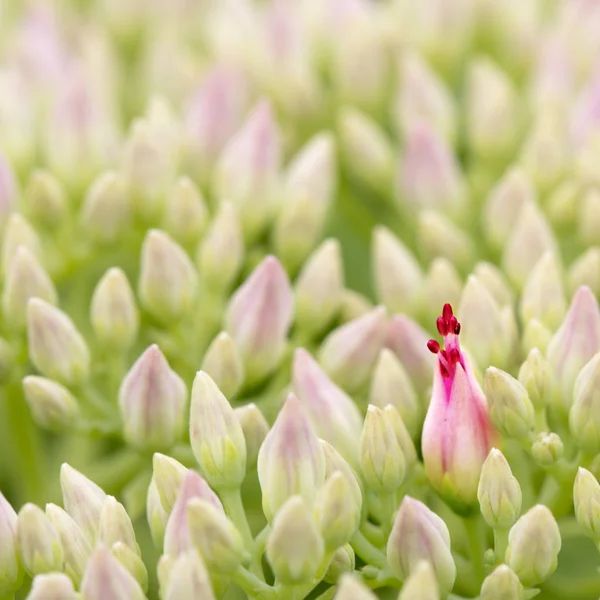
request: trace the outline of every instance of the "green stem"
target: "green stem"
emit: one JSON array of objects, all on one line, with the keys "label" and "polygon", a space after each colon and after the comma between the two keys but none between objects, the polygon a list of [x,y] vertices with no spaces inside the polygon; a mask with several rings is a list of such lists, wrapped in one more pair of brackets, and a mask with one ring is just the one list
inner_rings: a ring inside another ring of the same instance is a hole
[{"label": "green stem", "polygon": [[350,543],[356,554],[367,564],[375,566],[384,569],[387,565],[387,560],[385,556],[381,551],[368,541],[366,537],[359,531],[353,535]]},{"label": "green stem", "polygon": [[485,544],[482,536],[481,521],[479,515],[475,515],[475,516],[464,519],[465,528],[466,530],[471,558],[475,573],[479,581],[482,581],[485,576],[484,554]]},{"label": "green stem", "polygon": [[277,594],[274,588],[261,581],[258,577],[246,569],[242,566],[239,566],[232,578],[235,583],[247,593],[250,598],[257,600],[271,600],[277,598]]},{"label": "green stem", "polygon": [[379,495],[381,501],[382,511],[382,523],[383,533],[386,538],[388,536],[392,526],[392,518],[394,513],[397,508],[397,491]]},{"label": "green stem", "polygon": [[337,587],[333,586],[329,588],[324,592],[317,597],[316,600],[332,600],[336,591],[336,588]]},{"label": "green stem", "polygon": [[384,533],[380,527],[366,520],[360,527],[361,531],[369,541],[376,546],[382,546],[385,544],[386,540]]},{"label": "green stem", "polygon": [[496,559],[496,562],[499,563],[504,561],[504,557],[508,544],[508,536],[509,530],[505,529],[494,529],[494,547]]}]

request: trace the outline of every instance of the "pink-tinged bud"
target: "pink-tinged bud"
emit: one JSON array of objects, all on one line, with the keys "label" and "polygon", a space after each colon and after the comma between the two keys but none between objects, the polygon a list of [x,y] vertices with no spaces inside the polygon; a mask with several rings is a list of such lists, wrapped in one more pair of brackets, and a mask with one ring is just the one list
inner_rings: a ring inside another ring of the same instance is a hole
[{"label": "pink-tinged bud", "polygon": [[271,216],[279,184],[279,173],[282,153],[280,137],[273,111],[268,101],[263,100],[255,108],[238,131],[227,144],[220,155],[214,176],[214,190],[217,197],[233,202],[239,208],[246,237],[252,239],[261,233]]},{"label": "pink-tinged bud", "polygon": [[3,229],[9,215],[15,207],[17,192],[17,186],[15,177],[12,168],[7,159],[1,152],[0,155],[0,229]]},{"label": "pink-tinged bud", "polygon": [[94,551],[88,563],[84,576],[81,589],[84,600],[105,600],[109,597],[113,600],[144,600],[145,596],[139,584],[126,568],[114,557],[105,545],[99,545]]},{"label": "pink-tinged bud", "polygon": [[387,545],[387,554],[388,562],[394,573],[402,580],[408,578],[419,566],[420,562],[424,560],[430,563],[440,586],[443,590],[448,591],[452,589],[456,575],[456,568],[450,547],[450,535],[447,526],[443,520],[423,503],[409,496],[405,496],[396,515],[393,527]]},{"label": "pink-tinged bud", "polygon": [[372,241],[372,254],[374,282],[378,300],[392,312],[411,311],[418,309],[421,299],[421,292],[423,281],[423,276],[421,266],[410,250],[387,228],[383,226],[379,226],[374,229]]},{"label": "pink-tinged bud", "polygon": [[594,355],[600,351],[600,309],[595,296],[587,286],[581,286],[574,295],[562,324],[549,343],[547,351],[547,357],[554,384],[554,399],[559,406],[568,411],[573,402],[573,392],[575,380],[583,367]]},{"label": "pink-tinged bud", "polygon": [[211,504],[216,508],[223,511],[222,505],[218,497],[212,490],[205,480],[193,470],[189,470],[182,483],[174,505],[168,520],[164,540],[164,553],[172,556],[176,556],[193,548],[190,534],[187,509],[189,501],[194,498],[199,498]]},{"label": "pink-tinged bud", "polygon": [[325,478],[325,456],[319,440],[303,410],[300,402],[295,396],[290,395],[279,413],[277,418],[260,449],[258,457],[258,475],[262,491],[263,511],[270,522],[280,508],[290,496],[301,495],[307,503],[312,504]]},{"label": "pink-tinged bud", "polygon": [[425,469],[432,484],[445,499],[459,510],[468,507],[476,501],[478,484],[482,465],[492,447],[496,435],[490,421],[485,396],[465,355],[461,350],[458,336],[462,327],[453,314],[450,304],[446,304],[437,322],[438,331],[443,338],[444,348],[435,340],[430,340],[427,345],[430,350],[438,359],[435,367],[431,402],[424,422],[422,438],[422,450]]},{"label": "pink-tinged bud", "polygon": [[181,437],[186,426],[187,389],[183,381],[171,368],[157,345],[151,345],[140,357],[125,376],[119,390],[119,406],[124,425],[124,436],[127,442],[139,448],[168,448]]},{"label": "pink-tinged bud", "polygon": [[435,208],[454,215],[461,214],[469,195],[458,162],[447,142],[427,124],[421,122],[413,125],[407,136],[400,176],[399,193],[403,202],[416,211],[426,208]]},{"label": "pink-tinged bud", "polygon": [[404,367],[418,391],[423,391],[431,385],[431,373],[436,361],[427,348],[429,336],[418,324],[407,316],[402,314],[393,316],[389,324],[386,346],[394,352]]},{"label": "pink-tinged bud", "polygon": [[180,555],[175,561],[170,569],[168,578],[162,598],[165,600],[216,600],[208,573],[204,562],[200,554],[197,550],[191,550]]},{"label": "pink-tinged bud", "polygon": [[294,356],[293,367],[292,385],[295,393],[318,436],[329,442],[353,465],[357,465],[357,440],[360,436],[362,428],[362,416],[355,402],[341,389],[333,383],[322,369],[305,349],[297,349]]},{"label": "pink-tinged bud", "polygon": [[259,381],[276,368],[281,360],[293,314],[293,294],[288,277],[278,260],[272,256],[268,256],[254,270],[248,278],[230,299],[226,315],[226,328],[238,346],[245,365],[247,382],[251,383]]},{"label": "pink-tinged bud", "polygon": [[17,523],[17,515],[12,507],[0,491],[0,592],[7,594],[13,592],[21,586],[22,576],[22,571],[18,555],[16,531]]},{"label": "pink-tinged bud", "polygon": [[361,317],[343,325],[330,333],[323,342],[319,351],[319,361],[325,370],[333,380],[349,391],[355,391],[364,385],[370,376],[380,351],[384,345],[388,321],[387,314],[384,307],[377,307]]},{"label": "pink-tinged bud", "polygon": [[63,504],[66,511],[78,525],[90,543],[95,543],[97,537],[101,512],[106,496],[103,490],[89,479],[66,463],[62,464],[60,474],[60,481],[63,499]]},{"label": "pink-tinged bud", "polygon": [[219,154],[240,125],[247,106],[248,95],[247,85],[240,73],[228,67],[216,66],[208,72],[197,90],[191,98],[186,113],[186,130],[188,141],[190,160],[193,164],[193,169],[203,182],[207,182],[211,171]]},{"label": "pink-tinged bud", "polygon": [[439,306],[447,302],[458,305],[463,287],[463,283],[455,265],[445,256],[438,256],[431,261],[423,283],[423,287],[421,295],[425,303],[426,314],[428,319],[435,319],[439,310]]},{"label": "pink-tinged bud", "polygon": [[31,588],[25,600],[76,600],[80,597],[75,591],[72,581],[67,575],[60,573],[48,573],[50,574],[37,575],[33,580]]}]

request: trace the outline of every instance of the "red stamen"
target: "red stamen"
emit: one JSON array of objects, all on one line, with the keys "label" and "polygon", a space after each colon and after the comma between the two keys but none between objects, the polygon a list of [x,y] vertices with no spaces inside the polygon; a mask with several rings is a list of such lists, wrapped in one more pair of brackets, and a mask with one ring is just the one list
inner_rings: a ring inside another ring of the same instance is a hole
[{"label": "red stamen", "polygon": [[446,303],[443,307],[442,316],[447,323],[453,315],[453,310],[450,304]]},{"label": "red stamen", "polygon": [[438,317],[437,321],[436,322],[438,332],[441,336],[445,337],[448,333],[448,328],[446,320],[442,317]]},{"label": "red stamen", "polygon": [[460,354],[457,348],[452,348],[449,352],[448,360],[451,365],[456,365],[460,360]]},{"label": "red stamen", "polygon": [[457,335],[459,335],[461,330],[461,325],[458,321],[454,327],[454,333]]},{"label": "red stamen", "polygon": [[428,348],[433,354],[437,354],[440,350],[440,345],[438,341],[431,339],[426,343]]},{"label": "red stamen", "polygon": [[455,316],[451,316],[448,322],[448,328],[449,332],[454,332],[456,326],[458,322]]}]

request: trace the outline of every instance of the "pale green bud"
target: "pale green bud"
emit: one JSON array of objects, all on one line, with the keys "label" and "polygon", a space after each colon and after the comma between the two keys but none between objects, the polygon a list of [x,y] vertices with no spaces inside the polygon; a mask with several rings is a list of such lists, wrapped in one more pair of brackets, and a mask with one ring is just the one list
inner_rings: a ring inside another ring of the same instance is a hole
[{"label": "pale green bud", "polygon": [[1,253],[2,263],[2,269],[4,273],[8,272],[11,263],[19,247],[23,246],[39,259],[42,254],[41,243],[38,234],[29,222],[19,213],[11,213],[6,223],[3,234]]},{"label": "pale green bud", "polygon": [[141,264],[138,285],[138,293],[143,307],[156,317],[166,322],[176,321],[189,311],[196,296],[198,284],[198,275],[192,262],[183,249],[164,232],[157,230],[150,230],[146,236],[142,248]]},{"label": "pale green bud", "polygon": [[29,356],[33,364],[43,375],[67,384],[79,384],[87,378],[90,366],[90,355],[85,341],[67,314],[38,298],[31,298],[27,305],[27,331]]},{"label": "pale green bud", "polygon": [[484,462],[482,468],[477,495],[481,512],[487,524],[494,529],[508,529],[514,524],[520,512],[522,499],[521,491],[518,481],[513,475],[509,465],[504,456],[499,450],[493,448]]},{"label": "pale green bud", "polygon": [[238,211],[234,205],[228,202],[223,202],[220,206],[218,212],[212,221],[204,238],[198,247],[196,254],[196,261],[203,280],[209,288],[219,292],[228,292],[238,276],[244,260],[244,242],[241,223]]},{"label": "pale green bud", "polygon": [[433,322],[439,315],[439,307],[447,303],[454,305],[458,305],[463,287],[463,283],[460,276],[455,267],[451,262],[444,257],[436,257],[430,264],[425,279],[421,296],[426,304],[427,315]]},{"label": "pale green bud", "polygon": [[77,523],[90,543],[95,543],[99,526],[100,516],[106,495],[100,487],[66,463],[61,465],[60,481],[63,499],[63,505],[66,511]]},{"label": "pale green bud", "polygon": [[494,367],[489,367],[485,372],[484,388],[489,407],[491,420],[497,429],[506,437],[520,440],[526,439],[535,426],[535,414],[533,405],[530,400],[527,391],[520,382],[507,373]]},{"label": "pale green bud", "polygon": [[344,574],[340,579],[334,599],[337,600],[376,600],[377,596],[353,574]]},{"label": "pale green bud", "polygon": [[269,431],[269,427],[268,423],[256,404],[251,403],[244,406],[235,408],[234,413],[240,425],[244,435],[247,455],[247,463],[248,467],[256,465],[259,451],[261,446]]},{"label": "pale green bud", "polygon": [[416,567],[405,582],[399,595],[398,600],[439,600],[440,596],[435,573],[428,561],[421,561]]},{"label": "pale green bud", "polygon": [[464,230],[460,228],[448,217],[436,210],[429,209],[419,212],[417,234],[420,248],[426,257],[431,260],[437,257],[444,256],[460,269],[465,269],[472,263],[475,252],[472,239]]},{"label": "pale green bud", "polygon": [[323,242],[310,256],[302,268],[295,283],[295,299],[296,303],[295,316],[296,327],[303,332],[311,334],[317,334],[321,332],[330,324],[340,310],[344,285],[344,279],[341,249],[339,241],[334,239],[330,239]]},{"label": "pale green bud", "polygon": [[192,543],[198,550],[210,569],[220,573],[230,574],[235,571],[240,564],[245,555],[243,541],[239,532],[223,512],[207,501],[197,498],[192,498],[187,505],[187,519]]},{"label": "pale green bud", "polygon": [[574,401],[569,413],[569,425],[575,441],[578,446],[587,452],[595,455],[600,449],[600,353],[597,353],[581,370],[576,380],[574,390]]},{"label": "pale green bud", "polygon": [[123,505],[112,496],[107,496],[104,501],[100,516],[98,536],[98,541],[103,543],[110,547],[119,542],[123,543],[136,553],[139,554],[140,550],[136,540],[132,522]]},{"label": "pale green bud", "polygon": [[600,241],[600,192],[595,189],[590,189],[583,196],[580,201],[578,219],[578,234],[583,244],[588,245],[598,244]]},{"label": "pale green bud", "polygon": [[[473,271],[473,273],[479,282],[485,286],[493,298],[496,302],[498,306],[503,307],[507,305],[512,305],[514,301],[514,293],[504,275],[502,271],[494,264],[486,262],[478,262]],[[439,303],[437,307],[439,312]]]},{"label": "pale green bud", "polygon": [[382,408],[391,405],[397,410],[411,436],[417,436],[422,420],[422,412],[418,398],[411,381],[402,364],[391,350],[386,348],[381,351],[372,376],[369,393],[369,403]]},{"label": "pale green bud", "polygon": [[325,480],[327,480],[336,472],[341,472],[346,478],[350,486],[350,492],[356,505],[367,506],[363,499],[363,493],[361,487],[361,483],[356,473],[343,457],[331,444],[321,438],[320,442],[325,460]]},{"label": "pale green bud", "polygon": [[405,460],[407,471],[411,471],[418,461],[417,452],[413,440],[410,435],[398,410],[393,405],[389,404],[384,407],[384,416],[392,428]]},{"label": "pale green bud", "polygon": [[391,312],[411,312],[419,307],[423,282],[423,273],[420,265],[410,250],[387,228],[383,226],[378,226],[373,230],[372,243],[372,257],[374,284],[378,300]]},{"label": "pale green bud", "polygon": [[150,531],[155,547],[159,549],[163,547],[164,540],[169,514],[164,508],[153,477],[148,489],[146,504],[146,516]]},{"label": "pale green bud", "polygon": [[343,291],[340,311],[340,323],[347,323],[367,314],[373,307],[373,303],[363,295],[352,290],[346,289]]},{"label": "pale green bud", "polygon": [[590,536],[597,541],[600,539],[600,485],[592,473],[580,466],[574,484],[573,495],[575,515],[578,523],[586,532]]},{"label": "pale green bud", "polygon": [[356,503],[352,493],[351,484],[343,473],[338,471],[332,474],[327,480],[317,496],[314,511],[317,524],[328,550],[334,550],[346,544],[359,527],[361,515],[362,503]]},{"label": "pale green bud", "polygon": [[557,564],[557,557],[561,547],[561,538],[558,526],[550,510],[545,505],[536,505],[518,520],[509,532],[509,543],[506,553],[506,563],[517,575],[524,587],[531,587],[547,579],[555,571]]},{"label": "pale green bud", "polygon": [[35,576],[29,593],[25,600],[77,600],[79,597],[74,588],[71,580],[67,575],[60,573],[49,573]]},{"label": "pale green bud", "polygon": [[499,565],[491,574],[487,576],[482,585],[481,590],[481,600],[524,600],[525,596],[523,586],[514,571],[509,567],[505,565]]},{"label": "pale green bud", "polygon": [[347,544],[336,550],[325,575],[323,579],[326,583],[335,584],[344,574],[353,572],[355,568],[355,554],[350,544]]},{"label": "pale green bud", "polygon": [[244,366],[238,349],[235,343],[231,337],[227,332],[220,332],[211,343],[204,356],[201,369],[210,376],[225,396],[226,398],[230,398],[234,397],[241,387],[244,381]]},{"label": "pale green bud", "polygon": [[160,597],[164,600],[214,600],[215,598],[210,578],[203,560],[198,551],[193,549],[179,555],[171,567],[165,585],[161,584],[161,588],[165,590]]},{"label": "pale green bud", "polygon": [[50,520],[40,508],[33,504],[29,503],[22,507],[18,514],[16,528],[17,542],[21,564],[29,575],[33,577],[38,574],[62,570],[64,557],[63,550],[60,539]]},{"label": "pale green bud", "polygon": [[139,328],[139,312],[136,305],[133,291],[125,273],[120,268],[110,268],[98,283],[92,297],[90,313],[90,320],[96,336],[101,343],[110,348],[129,348],[136,340]]},{"label": "pale green bud", "polygon": [[131,219],[131,201],[125,183],[121,175],[111,171],[101,174],[91,185],[85,197],[80,216],[80,222],[86,232],[90,234],[94,239],[107,244],[115,242],[129,226]]},{"label": "pale green bud", "polygon": [[153,483],[159,496],[163,509],[168,513],[170,513],[176,501],[182,483],[188,471],[186,467],[176,460],[163,454],[156,452],[153,456]]},{"label": "pale green bud", "polygon": [[167,199],[163,219],[164,229],[183,245],[189,245],[197,243],[205,229],[209,218],[206,202],[195,183],[187,177],[182,177],[173,185]]},{"label": "pale green bud", "polygon": [[532,349],[537,348],[543,353],[545,353],[549,345],[552,338],[552,331],[537,319],[531,319],[525,326],[521,341],[521,346],[523,353],[529,353]]},{"label": "pale green bud", "polygon": [[561,438],[555,433],[542,432],[537,435],[535,441],[532,445],[531,450],[532,456],[536,463],[541,466],[547,468],[551,467],[557,463],[563,456],[564,452],[564,447]]},{"label": "pale green bud", "polygon": [[574,226],[576,221],[579,202],[583,189],[582,182],[578,179],[567,179],[550,192],[545,202],[546,213],[555,230],[563,230]]},{"label": "pale green bud", "polygon": [[588,249],[575,260],[571,264],[568,271],[567,278],[569,292],[572,294],[582,286],[588,286],[596,296],[600,294],[600,247],[593,247]]},{"label": "pale green bud", "polygon": [[27,204],[28,212],[35,221],[43,226],[52,228],[57,226],[63,219],[67,210],[67,202],[65,192],[61,183],[51,172],[38,169],[31,173],[25,192],[25,203]]},{"label": "pale green bud", "polygon": [[520,382],[526,390],[533,405],[536,410],[543,410],[546,405],[546,395],[550,379],[550,373],[547,361],[541,351],[537,348],[533,348],[519,369],[518,378]]},{"label": "pale green bud", "polygon": [[190,441],[193,451],[202,473],[210,485],[217,488],[237,488],[244,479],[246,468],[246,448],[243,430],[230,404],[209,375],[201,371],[197,373],[192,388],[190,422]]},{"label": "pale green bud", "polygon": [[281,508],[275,517],[270,535],[267,542],[267,557],[277,581],[287,584],[298,584],[309,581],[315,574],[324,555],[325,545],[309,509],[302,497],[294,496],[289,498]]},{"label": "pale green bud", "polygon": [[47,504],[45,510],[46,514],[53,526],[57,534],[63,549],[64,555],[64,565],[63,570],[69,576],[76,586],[79,586],[88,560],[92,552],[92,548],[81,529],[65,510],[54,504]]},{"label": "pale green bud", "polygon": [[27,317],[27,305],[30,298],[36,297],[53,305],[58,304],[58,296],[53,282],[33,253],[24,246],[20,246],[16,249],[7,271],[2,294],[2,308],[8,327],[20,331],[25,329]]},{"label": "pale green bud", "polygon": [[59,431],[70,428],[75,424],[79,411],[78,402],[68,389],[53,380],[37,376],[28,376],[23,379],[23,391],[34,421],[41,427],[53,431]]},{"label": "pale green bud", "polygon": [[406,459],[398,442],[393,429],[382,410],[370,404],[367,411],[360,439],[359,459],[365,481],[372,490],[378,492],[391,492],[399,488],[404,479],[406,471]]},{"label": "pale green bud", "polygon": [[148,586],[148,575],[146,567],[138,552],[132,550],[130,546],[123,542],[115,542],[110,548],[111,555],[119,561],[128,571],[140,585],[141,589],[146,593]]},{"label": "pale green bud", "polygon": [[21,563],[20,565],[17,544],[17,514],[0,491],[0,593],[9,594],[21,587],[22,577]]}]

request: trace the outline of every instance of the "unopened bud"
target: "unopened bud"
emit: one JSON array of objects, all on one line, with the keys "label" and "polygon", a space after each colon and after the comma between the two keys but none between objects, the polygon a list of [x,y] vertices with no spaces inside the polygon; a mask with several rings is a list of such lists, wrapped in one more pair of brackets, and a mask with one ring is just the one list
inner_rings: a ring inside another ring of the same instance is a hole
[{"label": "unopened bud", "polygon": [[62,570],[64,557],[60,539],[50,520],[40,508],[33,504],[28,503],[18,512],[16,530],[20,561],[26,572],[33,577],[38,574]]},{"label": "unopened bud", "polygon": [[3,234],[1,253],[2,263],[2,269],[4,273],[8,272],[12,261],[19,247],[23,246],[29,250],[33,255],[39,258],[42,255],[41,244],[38,234],[28,221],[19,213],[12,213],[6,223]]},{"label": "unopened bud", "polygon": [[532,508],[515,523],[509,533],[509,543],[506,553],[506,563],[517,575],[524,586],[531,587],[547,579],[555,571],[557,564],[557,557],[561,547],[561,538],[558,526],[550,510],[545,505],[537,505]]},{"label": "unopened bud", "polygon": [[347,544],[337,549],[334,554],[323,580],[327,583],[334,584],[345,574],[354,572],[355,566],[355,554],[350,544]]},{"label": "unopened bud", "polygon": [[156,548],[159,549],[163,548],[166,528],[169,514],[164,508],[156,485],[153,478],[148,488],[146,504],[146,516],[152,539]]},{"label": "unopened bud", "polygon": [[376,600],[377,596],[353,574],[345,574],[340,579],[335,596],[334,595],[335,600]]},{"label": "unopened bud", "polygon": [[77,401],[67,388],[56,382],[46,378],[37,376],[26,376],[23,381],[23,388],[26,400],[36,424],[45,429],[53,431],[61,431],[73,426],[78,415],[79,409]]},{"label": "unopened bud", "polygon": [[67,384],[79,384],[87,378],[90,366],[90,355],[85,341],[69,317],[65,313],[42,300],[37,298],[31,298],[27,305],[27,327],[29,355],[34,366],[44,375],[52,379],[56,379]]},{"label": "unopened bud", "polygon": [[365,296],[353,290],[348,289],[344,289],[342,295],[339,319],[341,323],[347,323],[360,317],[363,316],[373,308],[373,303]]},{"label": "unopened bud", "polygon": [[15,591],[21,586],[22,578],[22,572],[18,554],[17,541],[17,514],[0,491],[0,592],[7,594]]},{"label": "unopened bud", "polygon": [[384,407],[384,415],[387,421],[390,425],[394,433],[405,460],[406,468],[407,473],[411,471],[418,461],[417,452],[413,441],[397,409],[393,405],[389,404]]},{"label": "unopened bud", "polygon": [[218,489],[239,487],[244,478],[246,469],[246,449],[243,431],[230,404],[214,382],[206,373],[199,371],[196,376],[192,387],[190,423],[190,441],[194,455],[204,476],[210,485]]},{"label": "unopened bud", "polygon": [[138,287],[140,300],[144,308],[154,316],[166,322],[177,320],[189,311],[196,296],[198,281],[198,277],[195,267],[183,249],[165,233],[158,230],[150,230],[143,242],[139,282]]},{"label": "unopened bud", "polygon": [[240,407],[234,409],[234,413],[240,425],[244,435],[246,448],[247,457],[246,461],[248,466],[252,466],[256,465],[259,450],[269,431],[269,427],[268,423],[256,404],[251,403],[244,406]]},{"label": "unopened bud", "polygon": [[525,328],[522,334],[521,344],[522,352],[524,353],[528,353],[533,349],[538,348],[542,353],[546,353],[549,344],[552,338],[552,331],[537,319],[531,319],[525,326]]},{"label": "unopened bud", "polygon": [[314,576],[323,557],[325,549],[323,540],[307,505],[302,497],[294,496],[286,501],[276,515],[272,526],[272,530],[267,542],[267,557],[277,580],[285,584],[298,584],[308,581]]},{"label": "unopened bud", "polygon": [[569,413],[569,425],[575,441],[578,446],[587,452],[595,455],[600,449],[600,356],[599,352],[581,370],[576,380],[574,388],[574,400]]},{"label": "unopened bud", "polygon": [[241,387],[244,381],[244,367],[237,347],[230,335],[226,332],[221,332],[214,339],[207,350],[204,356],[201,370],[208,374],[222,392],[226,398],[233,398]]},{"label": "unopened bud", "polygon": [[100,516],[98,538],[99,541],[111,547],[118,542],[123,543],[138,555],[140,551],[135,538],[132,522],[123,505],[112,496],[107,496],[104,501]]},{"label": "unopened bud", "polygon": [[355,504],[366,506],[366,502],[363,502],[363,492],[361,487],[361,483],[358,476],[350,465],[332,445],[324,440],[319,440],[321,444],[322,449],[325,460],[325,480],[328,480],[334,473],[339,472],[345,477],[350,485],[350,492],[354,500]]},{"label": "unopened bud", "polygon": [[580,466],[575,480],[573,492],[573,497],[575,514],[578,524],[597,542],[600,538],[600,485],[592,473]]},{"label": "unopened bud", "polygon": [[594,247],[588,249],[572,262],[569,268],[567,276],[568,289],[570,293],[574,293],[580,286],[588,286],[596,296],[600,294],[600,247]]},{"label": "unopened bud", "polygon": [[426,306],[427,316],[433,320],[438,317],[439,307],[446,303],[456,306],[459,302],[463,287],[463,283],[459,274],[455,266],[446,257],[438,256],[431,261],[424,282],[422,295]]},{"label": "unopened bud", "polygon": [[440,596],[435,573],[428,561],[423,561],[418,564],[414,570],[404,583],[400,594],[398,600],[439,600]]},{"label": "unopened bud", "polygon": [[582,182],[578,179],[568,179],[560,184],[550,193],[545,201],[545,212],[550,222],[557,232],[563,232],[570,229],[576,225],[577,213],[583,188]]},{"label": "unopened bud", "polygon": [[172,565],[164,591],[161,597],[165,600],[197,600],[201,598],[203,600],[214,600],[215,598],[210,578],[203,560],[201,556],[197,550],[193,549],[180,555]]},{"label": "unopened bud", "polygon": [[506,565],[499,565],[491,574],[487,576],[482,585],[481,590],[481,600],[524,600],[525,596],[523,586],[519,580],[519,578],[511,568]]},{"label": "unopened bud", "polygon": [[25,600],[75,600],[79,597],[74,588],[71,580],[67,575],[60,573],[49,573],[35,576],[32,582],[31,589]]},{"label": "unopened bud", "polygon": [[111,553],[129,572],[140,585],[140,586],[145,593],[148,588],[148,575],[146,567],[139,553],[131,549],[128,545],[123,542],[115,542],[110,548]]},{"label": "unopened bud", "polygon": [[67,208],[67,202],[64,189],[58,179],[50,171],[36,170],[30,176],[25,193],[25,201],[27,205],[28,212],[38,224],[48,227],[56,227],[64,218]]},{"label": "unopened bud", "polygon": [[187,177],[181,177],[172,188],[167,200],[163,220],[165,230],[183,245],[191,245],[196,243],[206,228],[208,218],[208,210],[204,198],[192,180]]},{"label": "unopened bud", "polygon": [[526,390],[533,405],[536,410],[543,410],[546,405],[546,394],[550,378],[550,373],[548,364],[541,351],[537,348],[533,348],[529,353],[525,362],[521,365],[518,376],[518,379]]},{"label": "unopened bud", "polygon": [[514,293],[501,270],[494,264],[486,262],[479,262],[475,267],[473,273],[479,282],[483,284],[487,289],[499,307],[504,307],[507,305],[512,305],[514,301]]},{"label": "unopened bud", "polygon": [[564,452],[564,446],[560,437],[555,433],[542,432],[538,434],[531,448],[532,457],[537,464],[544,468],[550,468],[556,464],[563,456]]},{"label": "unopened bud", "polygon": [[11,165],[3,152],[0,156],[0,229],[3,229],[9,216],[13,210],[16,204],[18,189],[16,178]]},{"label": "unopened bud", "polygon": [[244,243],[242,229],[238,211],[234,205],[228,202],[222,202],[216,215],[210,224],[207,232],[199,246],[196,255],[196,262],[198,266],[203,280],[209,288],[219,292],[227,292],[235,281],[243,264],[244,252]]},{"label": "unopened bud", "polygon": [[188,469],[183,465],[174,459],[161,453],[156,452],[153,456],[153,483],[159,496],[162,507],[169,515],[175,503],[182,483],[188,473]]}]

